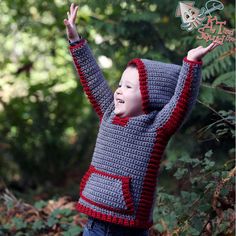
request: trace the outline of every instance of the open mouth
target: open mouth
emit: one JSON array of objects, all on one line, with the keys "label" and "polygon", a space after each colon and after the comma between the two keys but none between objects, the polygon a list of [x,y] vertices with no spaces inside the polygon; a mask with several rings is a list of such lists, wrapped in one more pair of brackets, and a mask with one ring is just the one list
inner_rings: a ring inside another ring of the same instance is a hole
[{"label": "open mouth", "polygon": [[124,101],[120,99],[116,99],[117,103],[124,103]]}]

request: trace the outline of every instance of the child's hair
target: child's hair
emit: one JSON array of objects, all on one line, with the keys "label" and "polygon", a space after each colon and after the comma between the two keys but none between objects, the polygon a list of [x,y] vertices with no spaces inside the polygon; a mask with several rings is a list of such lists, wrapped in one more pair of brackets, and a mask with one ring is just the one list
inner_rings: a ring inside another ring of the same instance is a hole
[{"label": "child's hair", "polygon": [[131,67],[129,68],[137,68],[136,64],[132,63],[130,64],[125,68]]}]

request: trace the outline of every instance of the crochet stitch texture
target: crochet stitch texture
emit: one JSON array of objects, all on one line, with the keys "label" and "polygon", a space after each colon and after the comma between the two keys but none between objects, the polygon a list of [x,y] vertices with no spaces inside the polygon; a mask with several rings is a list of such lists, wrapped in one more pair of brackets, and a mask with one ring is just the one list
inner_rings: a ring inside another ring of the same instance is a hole
[{"label": "crochet stitch texture", "polygon": [[85,39],[81,40],[69,46],[70,51],[83,88],[96,112],[101,122],[91,163],[80,184],[80,197],[76,206],[78,211],[101,220],[125,226],[148,229],[153,223],[153,211],[156,198],[157,178],[162,155],[170,138],[182,125],[190,113],[195,103],[198,93],[201,80],[201,70],[202,62],[189,61],[185,56],[182,66],[135,58],[128,64],[135,64],[138,68],[143,110],[146,112],[141,116],[120,118],[114,114],[114,108],[113,93],[109,87]]}]

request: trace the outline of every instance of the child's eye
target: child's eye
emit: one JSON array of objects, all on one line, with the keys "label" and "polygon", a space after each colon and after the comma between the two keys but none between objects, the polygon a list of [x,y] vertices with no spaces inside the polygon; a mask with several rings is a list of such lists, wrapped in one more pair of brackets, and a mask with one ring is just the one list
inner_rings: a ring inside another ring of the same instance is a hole
[{"label": "child's eye", "polygon": [[[132,87],[128,85],[125,87],[130,88]],[[122,85],[118,85],[118,88],[122,87],[120,86]]]}]

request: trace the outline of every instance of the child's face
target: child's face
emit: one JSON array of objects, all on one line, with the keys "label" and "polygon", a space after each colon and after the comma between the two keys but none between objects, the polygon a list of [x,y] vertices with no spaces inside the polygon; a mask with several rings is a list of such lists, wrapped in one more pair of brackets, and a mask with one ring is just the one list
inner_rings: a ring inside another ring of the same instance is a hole
[{"label": "child's face", "polygon": [[142,101],[141,94],[139,86],[139,76],[137,68],[129,67],[127,67],[125,71],[123,73],[117,89],[114,94],[114,98],[115,108],[114,113],[119,116],[123,118],[128,116],[130,117],[137,116],[143,114],[144,114],[142,110]]}]

